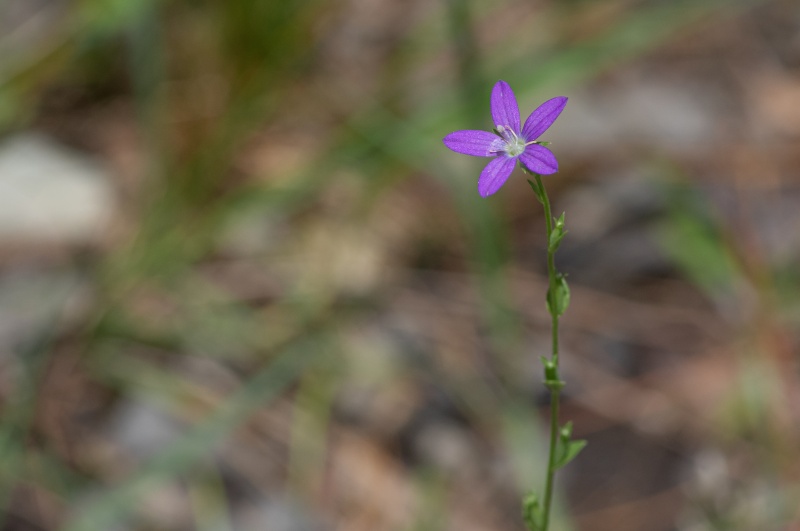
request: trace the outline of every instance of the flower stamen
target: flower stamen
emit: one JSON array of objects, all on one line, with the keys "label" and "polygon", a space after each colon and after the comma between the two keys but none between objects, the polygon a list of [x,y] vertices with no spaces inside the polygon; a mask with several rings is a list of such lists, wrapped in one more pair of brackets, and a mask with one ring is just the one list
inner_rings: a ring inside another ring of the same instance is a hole
[{"label": "flower stamen", "polygon": [[513,128],[509,126],[498,125],[497,130],[504,142],[500,150],[511,157],[517,157],[524,152],[527,145],[524,138],[517,135]]}]

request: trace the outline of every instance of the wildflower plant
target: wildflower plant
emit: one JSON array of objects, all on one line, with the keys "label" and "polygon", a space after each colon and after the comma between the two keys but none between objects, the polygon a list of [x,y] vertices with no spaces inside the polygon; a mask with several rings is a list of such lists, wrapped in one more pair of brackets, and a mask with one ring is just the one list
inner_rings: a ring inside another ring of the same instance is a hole
[{"label": "wildflower plant", "polygon": [[444,144],[453,151],[467,155],[493,158],[481,173],[478,184],[480,196],[486,197],[498,191],[510,176],[518,161],[523,170],[531,174],[548,175],[558,172],[558,163],[552,152],[546,147],[548,143],[537,140],[554,122],[566,106],[567,97],[553,98],[540,105],[528,118],[520,130],[520,118],[517,101],[511,88],[506,82],[501,80],[494,87],[491,97],[491,112],[495,125],[493,132],[478,130],[461,130],[448,134],[443,140]]},{"label": "wildflower plant", "polygon": [[559,426],[559,411],[560,393],[565,384],[559,376],[559,319],[569,306],[570,294],[565,277],[555,268],[555,253],[566,233],[564,212],[557,219],[552,216],[550,202],[540,175],[557,173],[558,163],[553,153],[546,147],[550,143],[537,140],[555,121],[566,106],[567,97],[555,97],[543,103],[530,114],[522,127],[516,98],[510,86],[503,80],[496,82],[491,95],[491,113],[495,126],[492,132],[477,130],[461,130],[450,133],[442,140],[448,148],[458,153],[493,158],[482,171],[478,181],[478,190],[481,196],[486,197],[496,193],[509,178],[518,163],[523,172],[533,177],[527,181],[544,209],[547,237],[547,267],[549,280],[546,303],[551,319],[551,356],[541,358],[544,369],[544,383],[550,392],[550,422],[549,455],[543,498],[532,492],[523,499],[523,517],[530,531],[547,531],[549,527],[555,472],[571,461],[587,443],[582,440],[572,440],[572,422]]}]

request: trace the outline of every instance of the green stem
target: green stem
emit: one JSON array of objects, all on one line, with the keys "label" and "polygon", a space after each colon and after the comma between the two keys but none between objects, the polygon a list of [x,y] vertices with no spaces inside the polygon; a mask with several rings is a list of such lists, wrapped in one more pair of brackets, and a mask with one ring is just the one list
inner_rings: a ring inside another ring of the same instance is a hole
[{"label": "green stem", "polygon": [[[550,410],[550,439],[548,465],[544,499],[542,527],[543,531],[548,531],[550,513],[554,488],[554,476],[556,468],[556,450],[559,430],[558,421],[559,411],[560,389],[558,385],[549,385],[551,393]],[[549,293],[556,294],[557,272],[555,266],[555,251],[550,244],[550,239],[553,229],[553,221],[549,199],[540,176],[532,173],[541,192],[546,223],[547,239],[548,245],[547,264],[549,283]],[[552,334],[552,355],[550,360],[555,367],[558,375],[559,347],[558,339],[559,319],[558,312],[551,310]]]},{"label": "green stem", "polygon": [[560,392],[556,388],[551,391],[551,405],[550,442],[548,468],[545,489],[545,493],[543,515],[543,531],[547,531],[548,529],[550,512],[554,488],[554,479],[556,464],[556,455],[557,437],[559,429],[558,422]]}]

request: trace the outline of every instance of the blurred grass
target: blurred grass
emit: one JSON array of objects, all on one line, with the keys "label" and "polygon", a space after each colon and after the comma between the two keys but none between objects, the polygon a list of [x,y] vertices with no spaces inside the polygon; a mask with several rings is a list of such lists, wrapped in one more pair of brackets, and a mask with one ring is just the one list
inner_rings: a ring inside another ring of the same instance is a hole
[{"label": "blurred grass", "polygon": [[156,488],[160,483],[188,472],[198,461],[202,461],[250,415],[257,409],[263,407],[280,394],[304,372],[316,358],[329,354],[332,345],[325,342],[306,341],[283,350],[279,359],[270,363],[232,396],[224,401],[208,419],[202,421],[177,441],[154,457],[117,488],[100,495],[98,499],[65,526],[65,531],[87,531],[112,527],[116,523],[122,522],[134,511],[142,496]]},{"label": "blurred grass", "polygon": [[[715,303],[720,314],[730,322],[735,335],[731,338],[731,364],[736,365],[736,381],[723,401],[717,425],[721,438],[734,447],[745,441],[752,445],[750,458],[755,460],[762,484],[741,486],[748,509],[739,509],[733,501],[728,512],[710,517],[715,529],[781,528],[796,517],[793,513],[797,497],[797,484],[786,471],[797,461],[795,438],[791,425],[794,381],[786,376],[792,362],[786,359],[782,342],[787,317],[791,319],[776,301],[780,299],[780,292],[773,279],[781,274],[767,263],[765,270],[754,269],[752,261],[760,259],[745,250],[745,239],[732,234],[725,216],[715,210],[713,202],[700,191],[689,186],[684,175],[665,182],[665,194],[668,198],[668,214],[658,228],[658,236],[662,246],[685,275]],[[798,284],[789,288],[796,293]]]},{"label": "blurred grass", "polygon": [[13,394],[4,404],[2,418],[0,422],[0,455],[6,464],[0,472],[0,511],[6,512],[11,501],[11,494],[16,484],[25,478],[25,470],[28,459],[25,442],[36,412],[36,395],[40,390],[39,383],[46,368],[47,358],[54,339],[55,319],[48,319],[45,328],[27,344],[22,346],[18,354],[23,361],[20,374],[16,375]]},{"label": "blurred grass", "polygon": [[[99,382],[127,396],[141,396],[167,410],[179,410],[192,391],[164,365],[148,363],[124,353],[129,345],[151,346],[172,353],[201,351],[261,368],[205,419],[189,419],[195,425],[184,437],[79,512],[65,528],[69,531],[104,529],[135,514],[142,495],[158,483],[189,474],[254,411],[299,382],[296,401],[305,413],[294,423],[289,488],[306,497],[316,492],[324,468],[325,436],[332,401],[344,376],[341,370],[319,371],[311,368],[340,349],[328,329],[342,326],[357,313],[342,309],[340,297],[289,287],[265,309],[252,307],[215,288],[194,270],[220,253],[218,244],[231,224],[253,212],[267,212],[281,221],[299,217],[332,187],[331,176],[347,170],[366,185],[344,218],[356,226],[378,198],[403,184],[411,176],[440,178],[455,206],[467,243],[467,261],[479,284],[482,316],[493,351],[502,359],[501,381],[514,381],[514,359],[523,354],[522,323],[504,274],[510,259],[510,226],[498,204],[479,200],[473,190],[478,164],[458,166],[442,155],[441,136],[452,130],[489,124],[488,93],[497,77],[508,80],[526,102],[553,90],[565,92],[658,46],[690,25],[732,15],[756,2],[705,1],[655,2],[628,5],[610,24],[576,40],[557,33],[592,4],[578,2],[560,3],[530,21],[534,30],[556,33],[540,50],[516,45],[525,24],[483,46],[474,35],[497,8],[497,3],[450,0],[410,32],[397,60],[376,75],[404,79],[447,53],[456,57],[453,82],[438,73],[422,76],[426,84],[411,99],[387,83],[344,117],[324,110],[345,108],[334,90],[316,90],[320,122],[334,123],[320,150],[306,153],[306,161],[276,185],[266,176],[236,177],[236,161],[244,144],[265,125],[288,112],[284,107],[298,87],[313,82],[319,45],[314,36],[339,7],[318,1],[148,2],[97,0],[78,3],[37,53],[3,71],[0,83],[0,130],[8,131],[34,119],[37,101],[49,84],[124,86],[121,96],[132,98],[146,155],[145,187],[136,201],[135,238],[118,244],[97,270],[101,292],[90,325],[83,331],[90,374]],[[56,456],[27,449],[23,442],[39,374],[33,369],[0,424],[7,450],[18,470],[4,471],[2,492],[8,494],[27,467],[71,503],[95,489],[91,478],[77,477]],[[734,281],[735,266],[720,237],[681,200],[676,200],[667,223],[667,244],[690,279],[716,297]],[[498,395],[483,381],[441,382],[478,423],[493,426],[492,411],[505,410],[503,438],[513,453],[520,488],[528,487],[537,463],[531,461],[535,426],[525,396]],[[199,528],[215,529],[217,514],[203,512],[212,505],[225,512],[218,476],[192,483]],[[435,528],[442,519],[445,481],[434,472],[418,480],[428,509],[419,518],[418,529]],[[141,290],[155,290],[176,307],[176,317],[164,320],[143,318],[130,304]],[[208,78],[220,80],[224,87],[208,110],[200,93]],[[123,79],[106,80],[109,69]],[[267,253],[263,262],[281,259]]]}]

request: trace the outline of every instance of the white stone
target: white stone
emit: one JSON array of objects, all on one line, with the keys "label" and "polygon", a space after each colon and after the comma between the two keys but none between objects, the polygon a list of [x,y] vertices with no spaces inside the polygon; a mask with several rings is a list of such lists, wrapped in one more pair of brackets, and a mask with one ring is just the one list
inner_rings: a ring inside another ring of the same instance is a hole
[{"label": "white stone", "polygon": [[114,198],[109,175],[97,162],[85,155],[63,146],[40,134],[26,133],[8,139],[0,145],[0,242],[45,243],[88,243],[97,241],[111,220],[114,206]]}]

